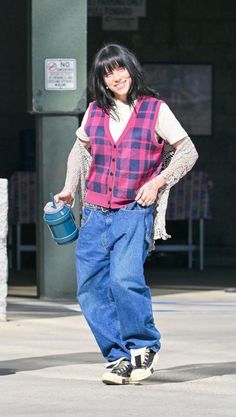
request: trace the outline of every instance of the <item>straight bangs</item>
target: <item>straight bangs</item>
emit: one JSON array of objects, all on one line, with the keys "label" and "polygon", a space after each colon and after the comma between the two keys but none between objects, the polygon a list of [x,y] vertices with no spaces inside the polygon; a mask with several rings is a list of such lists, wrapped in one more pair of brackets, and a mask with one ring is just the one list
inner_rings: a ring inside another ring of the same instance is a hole
[{"label": "straight bangs", "polygon": [[119,56],[115,56],[113,57],[107,57],[102,60],[98,65],[98,69],[99,77],[102,77],[102,79],[109,73],[113,71],[117,68],[120,67],[125,67],[127,70],[127,64],[123,58]]}]

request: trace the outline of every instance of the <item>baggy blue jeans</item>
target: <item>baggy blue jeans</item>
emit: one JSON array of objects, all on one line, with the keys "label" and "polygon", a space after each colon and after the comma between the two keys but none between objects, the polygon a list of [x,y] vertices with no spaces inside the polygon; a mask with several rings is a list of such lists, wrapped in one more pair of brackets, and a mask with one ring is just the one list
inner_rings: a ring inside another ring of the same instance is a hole
[{"label": "baggy blue jeans", "polygon": [[76,248],[76,262],[78,286],[78,301],[82,311],[92,331],[104,357],[109,361],[113,361],[123,357],[130,359],[130,349],[136,349],[144,347],[148,347],[155,351],[160,350],[160,334],[154,324],[150,292],[149,288],[145,282],[143,265],[148,253],[148,248],[151,238],[153,219],[153,206],[143,207],[135,201],[117,210],[104,211],[94,208],[84,207],[80,230]]}]

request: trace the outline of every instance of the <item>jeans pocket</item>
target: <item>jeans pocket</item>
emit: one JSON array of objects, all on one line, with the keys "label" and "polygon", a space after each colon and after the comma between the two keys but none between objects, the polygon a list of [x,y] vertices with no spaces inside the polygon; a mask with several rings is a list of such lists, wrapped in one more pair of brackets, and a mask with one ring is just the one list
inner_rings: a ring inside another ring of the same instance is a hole
[{"label": "jeans pocket", "polygon": [[85,227],[85,226],[88,222],[91,217],[93,210],[90,209],[86,207],[84,207],[82,213],[82,217],[80,227],[81,228]]},{"label": "jeans pocket", "polygon": [[120,210],[131,211],[144,211],[146,207],[144,207],[137,202],[138,201],[134,201],[122,207]]}]

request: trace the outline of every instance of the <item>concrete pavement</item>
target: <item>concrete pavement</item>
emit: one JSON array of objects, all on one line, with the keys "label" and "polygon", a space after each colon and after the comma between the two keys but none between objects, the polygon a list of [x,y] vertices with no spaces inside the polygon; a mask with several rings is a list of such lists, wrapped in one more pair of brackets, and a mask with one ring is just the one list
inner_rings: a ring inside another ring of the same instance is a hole
[{"label": "concrete pavement", "polygon": [[162,334],[162,347],[158,371],[149,379],[138,385],[120,386],[104,386],[101,381],[101,376],[104,371],[104,361],[83,317],[75,303],[56,303],[33,299],[8,297],[8,322],[0,322],[1,343],[0,348],[0,413],[1,417],[130,417],[149,417],[153,416],[172,417],[218,417],[235,416],[236,402],[236,293],[219,290],[195,291],[190,289],[184,292],[163,290],[156,289],[153,298],[153,307],[155,320]]}]

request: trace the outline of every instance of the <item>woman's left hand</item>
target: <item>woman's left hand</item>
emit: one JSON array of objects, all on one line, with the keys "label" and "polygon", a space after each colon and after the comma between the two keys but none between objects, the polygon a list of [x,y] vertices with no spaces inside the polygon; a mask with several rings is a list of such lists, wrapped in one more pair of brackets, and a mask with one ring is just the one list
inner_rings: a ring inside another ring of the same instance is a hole
[{"label": "woman's left hand", "polygon": [[144,184],[139,190],[135,199],[140,205],[144,206],[148,206],[154,203],[156,200],[158,193],[159,189],[164,186],[166,182],[164,177],[161,174]]}]

